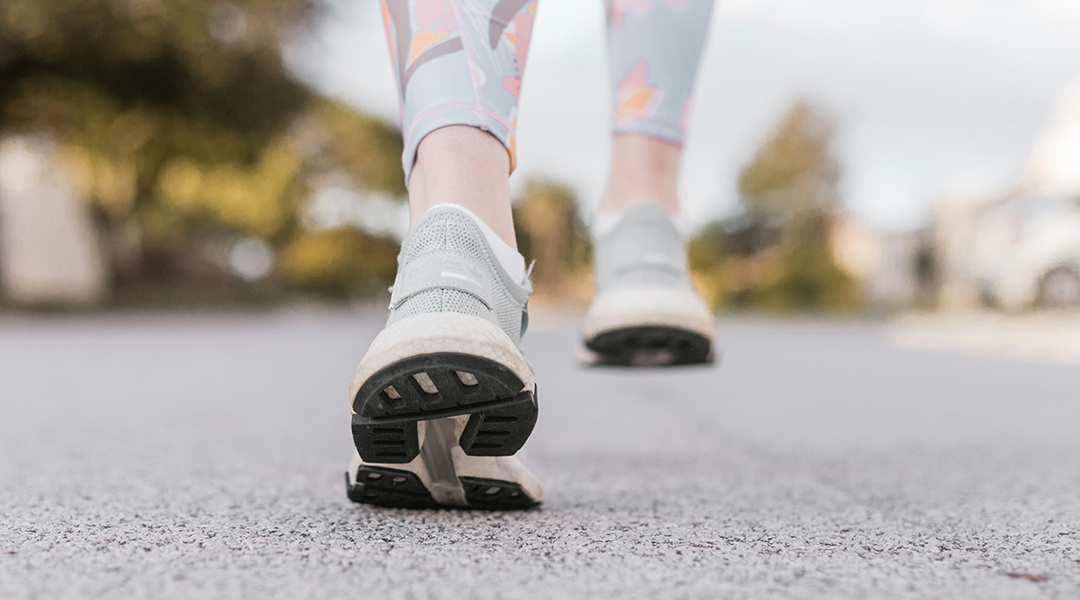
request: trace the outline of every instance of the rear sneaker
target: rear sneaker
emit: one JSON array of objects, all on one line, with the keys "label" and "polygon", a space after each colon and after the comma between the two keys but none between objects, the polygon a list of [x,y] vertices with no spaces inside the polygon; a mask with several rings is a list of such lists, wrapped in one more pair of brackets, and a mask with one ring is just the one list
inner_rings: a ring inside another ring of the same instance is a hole
[{"label": "rear sneaker", "polygon": [[595,232],[594,244],[596,295],[585,316],[583,331],[585,351],[580,358],[585,363],[632,366],[661,366],[711,363],[713,359],[712,340],[715,328],[715,320],[711,311],[693,288],[689,278],[684,237],[667,212],[655,205],[640,205],[626,211],[609,231]]},{"label": "rear sneaker", "polygon": [[[521,258],[520,274],[510,275],[492,246],[502,243],[476,216],[460,206],[446,204],[433,207],[420,218],[402,245],[387,325],[371,344],[356,370],[350,389],[353,439],[357,450],[347,474],[348,497],[356,502],[399,507],[457,506],[504,509],[530,507],[542,501],[542,487],[514,455],[529,437],[537,419],[536,385],[533,374],[517,346],[527,325],[526,305],[531,289]],[[498,252],[513,252],[503,245]]]}]

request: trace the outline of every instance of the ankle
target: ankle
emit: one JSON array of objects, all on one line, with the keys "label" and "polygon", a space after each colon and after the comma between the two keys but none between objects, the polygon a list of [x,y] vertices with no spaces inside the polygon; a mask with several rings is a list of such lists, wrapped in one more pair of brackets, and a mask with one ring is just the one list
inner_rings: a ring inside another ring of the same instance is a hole
[{"label": "ankle", "polygon": [[601,208],[604,212],[618,213],[642,204],[656,204],[672,214],[678,214],[677,182],[681,155],[681,146],[655,137],[638,134],[617,134],[614,138],[611,169]]},{"label": "ankle", "polygon": [[438,204],[454,204],[466,208],[493,231],[507,244],[517,250],[511,213],[509,185],[509,158],[506,148],[493,136],[477,128],[465,126],[449,126],[437,130],[425,137],[418,148],[417,159],[410,178],[409,189],[410,221],[414,223],[425,211]]}]

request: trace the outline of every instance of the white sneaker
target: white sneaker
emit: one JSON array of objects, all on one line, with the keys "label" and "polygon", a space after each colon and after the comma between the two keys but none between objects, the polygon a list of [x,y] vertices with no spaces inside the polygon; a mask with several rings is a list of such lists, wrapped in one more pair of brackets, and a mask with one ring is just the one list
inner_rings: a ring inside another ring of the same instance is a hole
[{"label": "white sneaker", "polygon": [[681,233],[665,210],[655,205],[640,205],[626,211],[610,231],[597,233],[594,243],[596,295],[585,317],[583,328],[584,345],[587,350],[582,359],[586,363],[638,366],[659,366],[709,363],[713,361],[712,341],[716,324],[712,312],[692,287],[688,273],[685,242]]},{"label": "white sneaker", "polygon": [[526,303],[532,290],[526,275],[515,281],[496,257],[482,223],[471,212],[454,205],[440,205],[422,215],[402,245],[387,326],[370,345],[351,383],[353,437],[357,450],[347,474],[348,495],[353,501],[384,506],[417,507],[445,505],[503,509],[531,507],[542,501],[543,489],[515,455],[531,434],[537,418],[536,386],[533,374],[517,345],[527,325]]}]

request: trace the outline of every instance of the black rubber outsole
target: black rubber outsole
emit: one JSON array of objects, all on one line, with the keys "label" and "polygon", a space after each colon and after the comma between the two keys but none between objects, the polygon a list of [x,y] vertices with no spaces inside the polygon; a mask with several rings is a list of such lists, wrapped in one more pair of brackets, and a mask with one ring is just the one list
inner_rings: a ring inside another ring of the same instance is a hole
[{"label": "black rubber outsole", "polygon": [[[352,502],[388,508],[426,509],[441,508],[434,500],[418,476],[410,471],[365,465],[361,465],[356,474],[356,485],[352,484],[346,472],[346,485],[348,497]],[[526,510],[539,506],[524,491],[519,484],[508,481],[471,477],[460,477],[459,480],[464,488],[468,507],[455,507],[488,510]]]},{"label": "black rubber outsole", "polygon": [[390,508],[434,508],[438,506],[418,476],[410,471],[363,465],[358,468],[355,485],[351,484],[348,473],[346,473],[347,498],[354,502]]},{"label": "black rubber outsole", "polygon": [[528,509],[539,505],[528,496],[519,484],[513,482],[500,480],[463,476],[458,479],[464,487],[466,498],[471,508],[494,510],[505,510]]},{"label": "black rubber outsole", "polygon": [[[418,421],[467,414],[471,415],[459,441],[464,453],[474,456],[507,456],[515,454],[522,447],[534,428],[538,414],[535,390],[522,390],[524,382],[506,366],[487,358],[461,353],[440,352],[420,355],[398,361],[376,372],[363,383],[353,401],[352,431],[356,448],[365,462],[407,464],[419,454]],[[425,374],[437,391],[428,393],[414,376]],[[471,374],[476,383],[465,384],[457,373]]]},{"label": "black rubber outsole", "polygon": [[687,365],[710,364],[714,362],[711,340],[703,335],[680,328],[664,326],[633,326],[603,332],[584,342],[585,346],[595,354],[593,364],[613,366],[652,367]]}]

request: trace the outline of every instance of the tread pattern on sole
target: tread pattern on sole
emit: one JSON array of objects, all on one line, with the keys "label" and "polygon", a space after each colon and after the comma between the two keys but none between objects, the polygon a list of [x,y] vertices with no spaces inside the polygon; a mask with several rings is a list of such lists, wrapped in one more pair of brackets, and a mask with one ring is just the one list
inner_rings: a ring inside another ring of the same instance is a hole
[{"label": "tread pattern on sole", "polygon": [[538,505],[524,490],[518,483],[510,481],[464,476],[458,477],[465,491],[466,498],[470,507],[491,510],[517,510],[533,508]]},{"label": "tread pattern on sole", "polygon": [[616,366],[664,366],[709,364],[713,362],[712,342],[708,338],[695,332],[679,328],[666,326],[645,325],[620,328],[601,332],[585,342],[586,347],[598,355],[597,364]]},{"label": "tread pattern on sole", "polygon": [[[435,501],[418,476],[409,471],[361,464],[357,471],[355,485],[350,482],[349,474],[346,472],[346,489],[348,498],[353,502],[388,508],[425,509],[444,508]],[[464,488],[469,508],[485,510],[521,510],[533,508],[540,504],[530,498],[519,484],[509,481],[464,476],[458,478]]]},{"label": "tread pattern on sole", "polygon": [[534,428],[537,417],[537,402],[534,390],[522,390],[524,382],[505,365],[484,357],[460,353],[439,352],[420,355],[397,361],[374,373],[361,386],[353,402],[352,428],[355,445],[364,461],[376,463],[408,463],[419,454],[419,444],[416,422],[463,414],[471,415],[459,442],[466,454],[480,456],[509,456],[520,450]]},{"label": "tread pattern on sole", "polygon": [[418,476],[410,471],[365,465],[361,465],[356,472],[356,485],[351,484],[348,472],[346,476],[347,496],[353,502],[392,508],[434,508],[438,506]]}]

